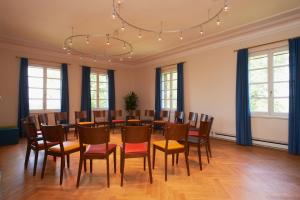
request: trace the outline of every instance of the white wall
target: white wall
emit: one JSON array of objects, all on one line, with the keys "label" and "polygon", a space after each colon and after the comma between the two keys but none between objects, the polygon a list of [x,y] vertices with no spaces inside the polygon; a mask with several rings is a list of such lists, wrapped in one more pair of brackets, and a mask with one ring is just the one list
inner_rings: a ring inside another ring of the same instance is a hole
[{"label": "white wall", "polygon": [[[140,103],[142,108],[154,108],[154,101],[155,91],[154,87],[155,73],[155,68],[173,63],[185,61],[184,70],[185,106],[185,112],[193,111],[200,113],[207,113],[213,115],[215,119],[213,127],[213,131],[232,135],[235,136],[235,114],[236,54],[234,50],[251,46],[294,37],[300,36],[300,23],[296,25],[284,26],[280,27],[276,27],[266,30],[259,30],[236,38],[232,38],[209,45],[158,59],[154,61],[140,65],[136,72],[135,85],[135,89],[140,97],[141,101]],[[279,118],[252,118],[252,134],[254,138],[286,143],[288,142],[288,126],[287,119]]]},{"label": "white wall", "polygon": [[[0,95],[1,96],[0,103],[0,126],[8,126],[10,125],[15,126],[17,123],[18,107],[19,61],[15,56],[23,56],[31,58],[37,58],[43,60],[52,61],[58,63],[52,63],[34,60],[29,60],[30,63],[35,63],[53,66],[54,65],[60,66],[60,63],[64,62],[69,63],[68,71],[69,79],[69,94],[70,116],[70,120],[74,122],[74,111],[80,110],[81,92],[81,65],[86,65],[92,67],[97,67],[115,69],[116,108],[124,108],[123,103],[123,96],[133,89],[133,79],[131,71],[126,65],[119,66],[121,65],[108,66],[105,64],[83,61],[78,60],[63,54],[53,53],[38,49],[24,47],[16,45],[0,43]],[[50,120],[53,120],[54,116],[50,115]]]}]

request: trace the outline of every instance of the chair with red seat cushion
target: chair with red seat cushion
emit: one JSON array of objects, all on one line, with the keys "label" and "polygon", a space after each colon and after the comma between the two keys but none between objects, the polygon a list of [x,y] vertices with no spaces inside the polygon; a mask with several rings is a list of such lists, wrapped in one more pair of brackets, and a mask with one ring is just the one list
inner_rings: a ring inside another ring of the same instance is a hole
[{"label": "chair with red seat cushion", "polygon": [[93,126],[94,124],[94,122],[88,121],[87,111],[75,111],[75,135],[77,139],[78,137],[78,126]]},{"label": "chair with red seat cushion", "polygon": [[152,185],[152,172],[150,158],[150,148],[151,132],[151,128],[150,124],[145,126],[126,126],[122,128],[122,145],[120,145],[120,149],[121,151],[120,155],[121,175],[121,186],[123,186],[124,173],[125,163],[125,159],[128,158],[134,158],[143,157],[144,159],[144,171],[146,167],[146,156],[147,158],[148,165],[149,171],[150,182]]},{"label": "chair with red seat cushion", "polygon": [[111,124],[111,129],[112,127],[114,133],[115,127],[116,129],[119,125],[119,127],[124,126],[126,121],[122,118],[123,114],[122,115],[122,110],[110,110]]},{"label": "chair with red seat cushion", "polygon": [[[80,126],[79,129],[80,152],[80,158],[78,171],[77,182],[77,187],[79,187],[81,173],[82,169],[82,165],[85,160],[88,159],[91,161],[90,164],[91,170],[92,172],[92,160],[95,159],[106,159],[107,169],[107,186],[108,188],[110,184],[109,173],[109,157],[112,152],[114,155],[114,173],[116,173],[116,145],[114,144],[109,144],[109,128],[107,127],[84,127]],[[86,149],[84,145],[88,145]]]}]

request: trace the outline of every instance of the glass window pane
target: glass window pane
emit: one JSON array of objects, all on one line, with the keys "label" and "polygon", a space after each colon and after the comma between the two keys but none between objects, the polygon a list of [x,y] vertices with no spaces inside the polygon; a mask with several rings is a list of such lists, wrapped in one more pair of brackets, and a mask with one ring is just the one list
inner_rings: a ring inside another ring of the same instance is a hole
[{"label": "glass window pane", "polygon": [[177,90],[172,90],[172,96],[173,100],[175,97],[177,100]]},{"label": "glass window pane", "polygon": [[173,72],[172,77],[172,79],[176,79],[177,81],[177,72]]},{"label": "glass window pane", "polygon": [[262,69],[258,70],[250,71],[250,78],[249,76],[250,83],[255,83],[268,82],[268,70],[266,69]]},{"label": "glass window pane", "polygon": [[99,87],[100,91],[102,89],[108,90],[108,83],[99,83]]},{"label": "glass window pane", "polygon": [[60,69],[47,68],[47,78],[55,78],[60,79],[61,78],[61,74]]},{"label": "glass window pane", "polygon": [[97,82],[90,82],[91,88],[91,90],[97,90]]},{"label": "glass window pane", "polygon": [[57,79],[47,79],[47,88],[60,89],[61,85],[61,80]]},{"label": "glass window pane", "polygon": [[268,97],[268,84],[254,84],[250,85],[249,91],[250,95],[251,98],[256,97]]},{"label": "glass window pane", "polygon": [[161,102],[162,106],[161,104],[162,108],[165,108],[165,100],[163,98]]},{"label": "glass window pane", "polygon": [[253,98],[251,99],[250,100],[250,106],[251,112],[268,112],[268,99],[257,99]]},{"label": "glass window pane", "polygon": [[47,100],[47,105],[46,106],[47,108],[45,109],[51,109],[60,110],[61,108],[61,101],[59,100]]},{"label": "glass window pane", "polygon": [[100,91],[99,96],[100,99],[108,99],[108,92],[106,91]]},{"label": "glass window pane", "polygon": [[29,99],[29,109],[32,110],[42,110],[43,108],[43,100],[41,99],[42,100]]},{"label": "glass window pane", "polygon": [[249,61],[249,69],[267,68],[268,64],[268,59],[266,53],[265,55],[255,56],[251,57]]},{"label": "glass window pane", "polygon": [[107,75],[102,75],[104,74],[100,75],[99,76],[99,82],[108,82],[107,77]]},{"label": "glass window pane", "polygon": [[172,100],[172,109],[176,110],[177,108],[177,100]]},{"label": "glass window pane", "polygon": [[162,85],[163,89],[164,90],[170,90],[170,81],[166,81],[164,82],[163,83],[163,87]]},{"label": "glass window pane", "polygon": [[289,95],[289,84],[288,82],[284,82],[282,83],[274,83],[273,87],[274,91],[274,97],[288,97]]},{"label": "glass window pane", "polygon": [[99,100],[99,108],[108,108],[108,100],[101,100],[103,99]]},{"label": "glass window pane", "polygon": [[43,68],[39,67],[35,67],[29,66],[28,69],[28,76],[41,77],[43,77]]},{"label": "glass window pane", "polygon": [[91,100],[91,107],[92,109],[97,108],[97,100]]},{"label": "glass window pane", "polygon": [[91,73],[90,76],[90,81],[92,81],[96,82],[97,80],[97,74],[95,73]]},{"label": "glass window pane", "polygon": [[28,77],[28,85],[30,89],[30,87],[37,88],[43,88],[43,78],[38,78]]},{"label": "glass window pane", "polygon": [[165,103],[165,108],[170,109],[170,100],[166,100]]},{"label": "glass window pane", "polygon": [[289,111],[289,99],[287,98],[274,98],[274,112],[279,113],[288,113]]},{"label": "glass window pane", "polygon": [[97,92],[93,90],[91,90],[91,99],[97,99]]},{"label": "glass window pane", "polygon": [[29,88],[29,97],[30,99],[33,98],[43,99],[43,89],[37,89]]},{"label": "glass window pane", "polygon": [[177,80],[173,80],[172,85],[172,89],[177,89]]},{"label": "glass window pane", "polygon": [[274,76],[274,81],[289,81],[289,67],[275,67],[277,68],[273,68]]},{"label": "glass window pane", "polygon": [[166,99],[170,99],[171,98],[171,94],[170,90],[169,90],[165,92]]},{"label": "glass window pane", "polygon": [[47,89],[47,99],[61,99],[61,91],[56,89]]},{"label": "glass window pane", "polygon": [[280,52],[274,53],[273,58],[273,65],[275,66],[284,65],[288,65],[289,63],[289,56],[288,51],[284,51]]}]

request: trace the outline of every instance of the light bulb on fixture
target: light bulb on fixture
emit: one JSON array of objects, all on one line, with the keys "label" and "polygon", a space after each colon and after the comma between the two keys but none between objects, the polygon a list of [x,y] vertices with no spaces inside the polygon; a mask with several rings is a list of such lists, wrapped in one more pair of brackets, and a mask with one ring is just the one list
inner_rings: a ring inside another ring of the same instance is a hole
[{"label": "light bulb on fixture", "polygon": [[115,12],[113,12],[112,15],[112,19],[115,20],[116,18]]},{"label": "light bulb on fixture", "polygon": [[64,50],[66,50],[66,46],[64,44],[63,49]]},{"label": "light bulb on fixture", "polygon": [[224,6],[224,11],[227,12],[229,8],[227,4]]},{"label": "light bulb on fixture", "polygon": [[204,31],[202,26],[200,26],[200,35],[203,36],[204,35]]},{"label": "light bulb on fixture", "polygon": [[138,38],[141,39],[142,37],[141,31],[139,31]]},{"label": "light bulb on fixture", "polygon": [[70,47],[71,46],[73,45],[72,40],[69,41],[69,42]]},{"label": "light bulb on fixture", "polygon": [[125,41],[122,48],[125,49],[126,49],[126,46]]},{"label": "light bulb on fixture", "polygon": [[161,33],[159,33],[158,37],[158,41],[162,41]]},{"label": "light bulb on fixture", "polygon": [[121,0],[117,0],[119,1],[116,3],[121,4],[122,3]]},{"label": "light bulb on fixture", "polygon": [[219,16],[218,15],[217,21],[218,22],[216,22],[219,27],[221,23]]},{"label": "light bulb on fixture", "polygon": [[121,30],[124,31],[125,31],[125,27],[123,22],[122,25]]},{"label": "light bulb on fixture", "polygon": [[87,35],[86,40],[86,44],[89,44],[89,37]]},{"label": "light bulb on fixture", "polygon": [[181,40],[183,40],[183,34],[181,30],[179,38]]},{"label": "light bulb on fixture", "polygon": [[107,34],[106,37],[106,45],[110,45],[109,36],[109,34]]}]

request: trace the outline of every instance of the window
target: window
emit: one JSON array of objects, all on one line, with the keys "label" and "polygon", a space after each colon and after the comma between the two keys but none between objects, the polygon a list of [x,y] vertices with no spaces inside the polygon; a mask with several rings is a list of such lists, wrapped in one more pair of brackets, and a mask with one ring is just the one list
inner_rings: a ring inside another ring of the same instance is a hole
[{"label": "window", "polygon": [[108,109],[108,78],[107,74],[102,73],[92,72],[90,76],[91,86],[91,105],[92,109]]},{"label": "window", "polygon": [[161,105],[162,109],[171,110],[176,110],[177,108],[177,72],[176,68],[173,68],[162,72],[161,87]]},{"label": "window", "polygon": [[54,68],[38,66],[28,66],[28,70],[29,104],[29,108],[31,111],[38,110],[36,111],[47,110],[61,110],[61,70],[58,68]]},{"label": "window", "polygon": [[250,106],[251,112],[255,114],[259,114],[275,116],[287,115],[289,108],[289,53],[287,48],[279,48],[263,52],[258,53],[250,54],[249,61],[249,84],[250,102]]}]

